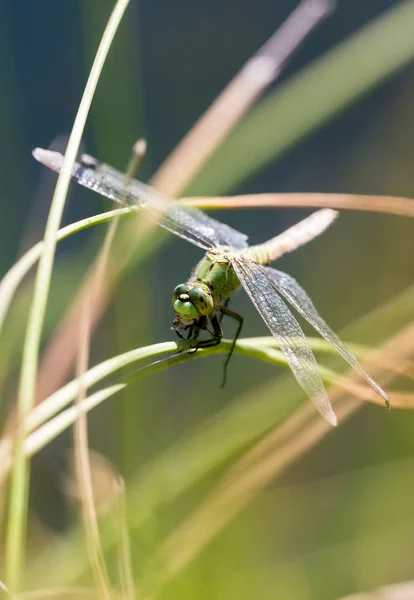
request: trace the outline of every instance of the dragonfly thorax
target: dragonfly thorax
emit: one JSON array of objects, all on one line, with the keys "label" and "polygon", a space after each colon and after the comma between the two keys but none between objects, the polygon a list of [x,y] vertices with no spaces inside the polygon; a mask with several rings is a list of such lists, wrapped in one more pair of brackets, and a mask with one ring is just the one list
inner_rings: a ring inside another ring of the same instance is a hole
[{"label": "dragonfly thorax", "polygon": [[210,315],[214,309],[214,305],[212,295],[210,291],[206,285],[200,284],[195,285],[191,284],[180,284],[174,289],[172,298],[173,308],[183,325],[190,325],[202,317]]}]

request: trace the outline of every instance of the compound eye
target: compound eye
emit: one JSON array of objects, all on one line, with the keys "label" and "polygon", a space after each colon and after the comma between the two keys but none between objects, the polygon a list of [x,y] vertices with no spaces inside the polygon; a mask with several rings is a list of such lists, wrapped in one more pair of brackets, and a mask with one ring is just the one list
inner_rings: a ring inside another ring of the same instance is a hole
[{"label": "compound eye", "polygon": [[208,315],[213,309],[213,303],[211,298],[209,294],[202,289],[195,287],[188,291],[187,293],[191,302],[192,302],[201,315]]},{"label": "compound eye", "polygon": [[178,299],[179,299],[182,294],[187,294],[187,292],[185,284],[180,284],[176,286],[173,291],[172,298],[173,302]]}]

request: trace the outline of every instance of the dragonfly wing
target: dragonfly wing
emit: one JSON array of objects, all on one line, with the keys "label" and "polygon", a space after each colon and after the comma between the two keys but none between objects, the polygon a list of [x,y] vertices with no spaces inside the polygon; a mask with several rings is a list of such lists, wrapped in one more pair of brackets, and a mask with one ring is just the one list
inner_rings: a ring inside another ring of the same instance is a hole
[{"label": "dragonfly wing", "polygon": [[[155,191],[150,187],[136,180],[132,180],[125,190],[125,174],[85,154],[81,163],[76,162],[73,169],[72,178],[80,184],[124,206],[141,207],[145,216],[180,237],[206,250],[222,245],[237,249],[241,249],[247,247],[247,236],[240,232],[210,217],[198,209],[187,207],[180,207],[177,202],[171,201]],[[34,157],[42,163],[56,172],[60,172],[63,162],[63,156],[57,152],[36,148],[33,152]]]},{"label": "dragonfly wing", "polygon": [[388,397],[386,393],[365,371],[358,362],[356,358],[334,332],[330,328],[320,316],[308,295],[295,279],[287,274],[278,270],[269,268],[269,274],[277,291],[304,317],[325,340],[356,370],[383,399],[388,406]]},{"label": "dragonfly wing", "polygon": [[310,346],[300,326],[278,293],[270,272],[269,268],[256,263],[237,258],[231,262],[242,285],[273,335],[276,339],[290,366],[298,382],[315,404],[317,408],[324,418],[333,425],[337,424],[337,420],[318,370],[317,363]]}]

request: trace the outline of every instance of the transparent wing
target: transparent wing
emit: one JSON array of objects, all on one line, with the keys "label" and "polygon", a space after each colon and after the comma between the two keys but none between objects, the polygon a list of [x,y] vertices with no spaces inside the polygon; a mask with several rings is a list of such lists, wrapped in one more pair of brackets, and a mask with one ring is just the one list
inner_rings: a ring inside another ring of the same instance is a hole
[{"label": "transparent wing", "polygon": [[239,280],[268,327],[278,342],[298,382],[313,401],[321,414],[331,424],[336,425],[337,421],[326,391],[319,373],[317,363],[310,346],[300,326],[278,293],[270,273],[271,269],[254,262],[250,262],[237,258],[232,263]]},{"label": "transparent wing", "polygon": [[383,399],[387,405],[389,401],[386,393],[365,371],[358,362],[356,358],[320,316],[308,295],[305,291],[294,278],[285,273],[269,267],[269,274],[277,291],[304,317],[325,340],[356,370]]},{"label": "transparent wing", "polygon": [[[85,155],[81,163],[76,162],[73,169],[72,178],[80,184],[124,206],[143,207],[144,215],[171,232],[192,243],[206,250],[222,245],[237,249],[241,249],[247,247],[247,236],[228,226],[210,217],[198,209],[187,207],[180,207],[177,203],[164,198],[150,187],[136,180],[132,181],[125,190],[125,175],[108,165],[100,163],[91,157]],[[33,152],[34,157],[39,161],[56,172],[60,172],[64,158],[60,153],[36,148]]]}]

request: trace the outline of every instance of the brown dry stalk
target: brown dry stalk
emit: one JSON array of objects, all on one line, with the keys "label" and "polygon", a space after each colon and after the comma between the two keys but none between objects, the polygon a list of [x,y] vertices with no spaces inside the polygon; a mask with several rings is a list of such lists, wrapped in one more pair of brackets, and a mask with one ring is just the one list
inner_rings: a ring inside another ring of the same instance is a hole
[{"label": "brown dry stalk", "polygon": [[[38,401],[46,397],[58,388],[70,370],[76,353],[77,339],[77,324],[80,318],[80,309],[88,295],[91,308],[91,330],[95,327],[104,313],[110,300],[113,286],[120,276],[134,248],[137,239],[135,219],[131,224],[127,224],[132,235],[125,234],[125,239],[131,239],[131,243],[123,260],[106,271],[105,279],[98,291],[92,284],[95,265],[90,268],[78,293],[75,297],[69,310],[49,343],[42,360],[39,372],[37,388],[37,397]],[[183,199],[183,202],[201,207],[217,204],[222,208],[273,207],[277,206],[294,207],[327,207],[357,210],[370,210],[414,217],[414,201],[406,198],[374,196],[364,196],[341,194],[255,194],[251,195],[228,197]],[[140,230],[140,243],[153,230],[149,223]]]},{"label": "brown dry stalk", "polygon": [[[78,394],[75,401],[80,410],[74,426],[74,447],[75,469],[78,486],[89,556],[96,584],[102,598],[107,600],[111,599],[110,579],[106,566],[100,535],[92,481],[92,475],[89,454],[87,412],[81,409],[82,403],[86,399],[87,389],[83,383],[83,378],[88,368],[90,351],[92,314],[91,296],[92,288],[97,295],[103,287],[111,249],[119,224],[119,219],[117,218],[110,223],[104,243],[95,264],[95,270],[92,274],[92,283],[86,295],[85,302],[81,309],[81,318],[79,330],[79,349],[77,357],[77,377],[80,382]],[[131,160],[125,176],[124,189],[126,191],[146,151],[146,144],[144,140],[138,140],[134,146]]]},{"label": "brown dry stalk", "polygon": [[[334,384],[349,394],[356,397],[361,401],[367,402],[381,406],[384,406],[384,400],[371,388],[365,385],[347,380],[348,379],[342,377]],[[394,409],[409,409],[414,408],[414,393],[404,392],[388,392],[390,405]],[[399,371],[393,371],[397,374]]]},{"label": "brown dry stalk", "polygon": [[357,593],[343,597],[337,600],[412,600],[414,597],[414,580],[401,582],[379,587],[372,591]]},{"label": "brown dry stalk", "polygon": [[[226,126],[226,135],[238,123],[260,94],[276,76],[293,44],[298,44],[300,37],[306,35],[306,25],[309,31],[328,13],[331,6],[330,0],[304,0],[292,16],[293,20],[288,20],[279,32],[280,38],[276,33],[243,68],[239,75],[225,89],[213,105],[221,109],[207,110],[209,129],[217,131],[223,127],[224,107],[226,119],[231,126]],[[77,342],[76,325],[80,319],[80,310],[89,295],[91,319],[90,326],[92,331],[104,313],[110,300],[112,289],[125,267],[127,260],[123,260],[107,270],[106,279],[98,293],[93,288],[93,274],[96,266],[91,267],[63,320],[48,345],[39,368],[36,401],[40,401],[58,388],[72,367],[76,351]],[[152,182],[162,186],[163,190],[173,197],[179,190],[178,181],[172,180],[169,174],[174,170],[182,182],[188,182],[194,171],[193,162],[182,159],[190,148],[190,155],[197,156],[198,168],[206,161],[212,150],[203,137],[195,139],[190,131],[191,143],[184,138],[184,151],[174,152],[174,160],[181,164],[180,168],[172,167],[168,158],[169,167],[161,166]],[[137,236],[132,223],[129,230],[132,234],[124,236],[130,243],[125,255],[136,250]],[[140,230],[140,243],[144,244],[143,234]],[[166,185],[167,177],[170,182],[170,187]],[[268,61],[266,70],[263,61]],[[219,143],[221,139],[216,139],[215,146]],[[309,9],[314,11],[313,15],[309,14]],[[263,79],[266,73],[267,80]]]},{"label": "brown dry stalk", "polygon": [[327,193],[265,193],[220,197],[198,197],[184,198],[182,202],[201,209],[214,207],[222,209],[270,207],[307,208],[327,208],[378,212],[410,217],[414,217],[414,200],[401,197]]},{"label": "brown dry stalk", "polygon": [[[106,600],[111,600],[110,583],[101,542],[92,483],[92,477],[88,446],[88,436],[87,413],[81,409],[74,425],[74,447],[75,469],[82,511],[82,516],[86,534],[88,553],[96,584],[100,592],[100,597]],[[81,318],[78,329],[77,375],[80,382],[79,391],[75,401],[79,408],[86,397],[86,388],[82,383],[82,378],[88,368],[91,333],[91,325],[92,317],[90,296],[93,289],[98,295],[104,283],[104,277],[110,250],[119,222],[117,218],[111,222],[104,244],[96,262],[95,271],[92,275],[93,285],[89,288],[85,298],[85,302],[81,309]]]},{"label": "brown dry stalk", "polygon": [[[332,431],[332,427],[318,415],[311,404],[307,403],[257,444],[230,468],[217,486],[202,505],[198,508],[167,538],[160,551],[160,563],[163,569],[156,577],[165,578],[177,575],[227,523],[239,513],[261,490],[283,472],[286,468],[320,442],[322,438]],[[387,341],[379,351],[384,355],[391,353],[403,363],[411,361],[414,356],[414,323],[410,323],[407,327]],[[341,424],[362,406],[360,401],[352,398],[336,385],[330,392],[330,397]],[[366,366],[374,377],[383,385],[389,383],[394,378],[394,374],[383,370],[375,361]],[[352,380],[358,376],[350,371],[346,378]]]},{"label": "brown dry stalk", "polygon": [[268,88],[280,73],[284,64],[305,38],[332,10],[332,3],[328,0],[303,0],[296,9],[272,36],[242,68],[169,156],[152,179],[152,183],[157,189],[173,196],[179,193],[194,177],[214,151],[220,145],[230,132]]},{"label": "brown dry stalk", "polygon": [[118,510],[118,526],[120,533],[120,546],[118,558],[118,569],[123,600],[135,600],[137,595],[135,592],[134,571],[130,543],[130,534],[128,524],[125,491],[125,481],[119,476],[115,482],[115,487],[117,494],[116,507]]}]

